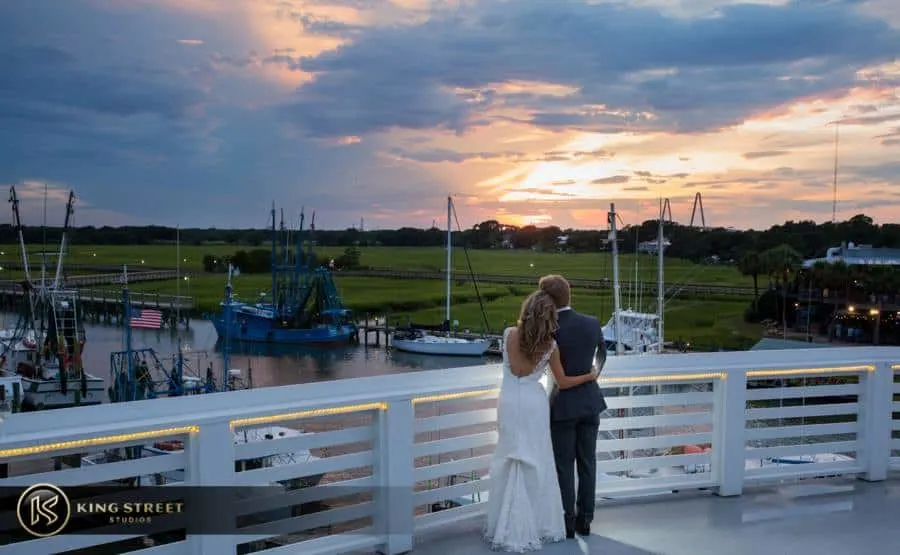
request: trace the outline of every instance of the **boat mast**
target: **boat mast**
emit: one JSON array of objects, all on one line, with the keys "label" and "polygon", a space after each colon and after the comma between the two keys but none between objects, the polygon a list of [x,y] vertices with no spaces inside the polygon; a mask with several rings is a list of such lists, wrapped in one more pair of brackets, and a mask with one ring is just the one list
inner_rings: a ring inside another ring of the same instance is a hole
[{"label": "boat mast", "polygon": [[452,196],[447,196],[447,229],[446,252],[446,294],[445,317],[449,331],[450,327],[451,309],[451,294],[452,278],[451,274],[452,260],[452,228],[451,224],[452,214]]},{"label": "boat mast", "polygon": [[[272,240],[271,253],[271,280],[272,280],[270,297],[273,309],[280,318],[277,307],[276,284],[277,253],[276,249],[277,247],[276,214],[275,205],[273,200],[271,212],[272,226],[271,230],[272,232],[271,242]],[[230,321],[225,327],[230,326]]]},{"label": "boat mast", "polygon": [[232,323],[232,307],[233,291],[232,284],[233,266],[229,263],[225,294],[225,299],[224,316],[226,324],[224,327],[225,333],[223,351],[223,365],[221,391],[227,391],[229,386],[230,366],[230,334]]},{"label": "boat mast", "polygon": [[621,306],[618,253],[616,219],[615,205],[611,202],[608,216],[609,226],[609,241],[611,242],[613,270],[613,290],[614,312],[614,332],[616,336],[616,355],[622,355],[624,350],[621,340]]},{"label": "boat mast", "polygon": [[[32,328],[36,325],[36,321],[35,306],[32,281],[28,255],[24,240],[24,234],[19,207],[19,201],[17,197],[15,187],[11,185],[9,201],[12,205],[14,220],[18,241],[23,263],[23,267],[26,286],[24,292],[28,313],[31,319],[30,324]],[[35,339],[40,342],[40,337]]]},{"label": "boat mast", "polygon": [[19,201],[16,194],[15,187],[11,185],[9,202],[12,203],[15,226],[23,259],[23,265],[25,280],[29,283],[31,283],[31,276],[27,253],[24,241],[23,229],[19,209]]},{"label": "boat mast", "polygon": [[59,250],[57,258],[57,265],[53,287],[54,291],[59,289],[65,255],[67,247],[68,232],[70,223],[70,219],[74,212],[74,208],[75,196],[74,191],[70,191],[66,208],[66,212]]},{"label": "boat mast", "polygon": [[657,293],[657,309],[658,313],[657,328],[657,339],[658,345],[657,349],[659,353],[663,353],[663,337],[664,325],[663,321],[664,309],[664,242],[663,238],[665,206],[663,199],[660,197],[659,206],[658,237],[657,238],[658,260]]}]

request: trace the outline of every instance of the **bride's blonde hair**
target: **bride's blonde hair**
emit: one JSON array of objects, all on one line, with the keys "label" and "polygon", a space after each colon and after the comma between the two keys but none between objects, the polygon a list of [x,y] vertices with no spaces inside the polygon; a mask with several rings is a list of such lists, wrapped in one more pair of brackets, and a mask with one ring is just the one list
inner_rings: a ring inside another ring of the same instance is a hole
[{"label": "bride's blonde hair", "polygon": [[558,328],[558,318],[556,306],[552,298],[548,293],[539,290],[529,295],[523,302],[517,325],[520,351],[532,362],[537,362],[546,352],[554,338]]}]

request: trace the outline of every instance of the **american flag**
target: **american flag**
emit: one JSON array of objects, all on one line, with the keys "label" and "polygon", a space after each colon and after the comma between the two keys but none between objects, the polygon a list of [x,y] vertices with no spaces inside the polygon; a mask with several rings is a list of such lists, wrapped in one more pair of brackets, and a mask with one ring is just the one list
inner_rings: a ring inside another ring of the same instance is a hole
[{"label": "american flag", "polygon": [[130,318],[130,325],[134,328],[160,329],[162,326],[162,314],[160,310],[146,309],[142,309],[132,308]]}]

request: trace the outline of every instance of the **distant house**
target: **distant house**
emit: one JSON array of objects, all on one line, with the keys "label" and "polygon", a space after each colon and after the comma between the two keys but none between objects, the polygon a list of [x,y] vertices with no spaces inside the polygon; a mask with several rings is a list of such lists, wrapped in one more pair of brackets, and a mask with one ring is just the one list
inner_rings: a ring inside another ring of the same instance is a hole
[{"label": "distant house", "polygon": [[827,249],[825,257],[806,260],[802,263],[804,268],[810,268],[818,262],[822,262],[830,264],[841,261],[848,265],[883,266],[900,266],[900,249],[876,248],[869,245],[856,245],[851,242],[838,247],[834,247]]},{"label": "distant house", "polygon": [[[656,254],[658,250],[658,240],[653,240],[651,241],[644,241],[639,243],[637,249],[638,252],[643,253]],[[671,247],[671,242],[667,239],[663,238],[663,248],[664,252],[670,245]]]},{"label": "distant house", "polygon": [[556,242],[557,246],[562,247],[564,247],[568,245],[569,237],[568,235],[561,235],[556,237]]}]

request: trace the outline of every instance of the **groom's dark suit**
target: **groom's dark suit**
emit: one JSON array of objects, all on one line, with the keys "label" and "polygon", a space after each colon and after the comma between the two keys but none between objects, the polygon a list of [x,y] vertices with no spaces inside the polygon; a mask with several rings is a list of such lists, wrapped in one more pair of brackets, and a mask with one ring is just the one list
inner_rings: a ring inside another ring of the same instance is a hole
[{"label": "groom's dark suit", "polygon": [[[600,414],[607,406],[597,381],[590,381],[579,386],[558,391],[550,406],[551,436],[560,488],[565,512],[567,532],[571,535],[574,529],[586,534],[592,521],[595,504],[596,469],[596,445]],[[559,311],[559,327],[557,341],[563,370],[567,376],[575,376],[588,374],[595,362],[596,351],[600,370],[607,356],[601,326],[597,318],[579,313],[567,307]],[[575,471],[576,462],[578,475],[577,503],[575,492]]]}]

